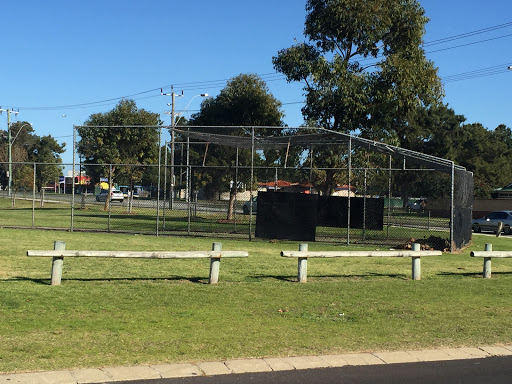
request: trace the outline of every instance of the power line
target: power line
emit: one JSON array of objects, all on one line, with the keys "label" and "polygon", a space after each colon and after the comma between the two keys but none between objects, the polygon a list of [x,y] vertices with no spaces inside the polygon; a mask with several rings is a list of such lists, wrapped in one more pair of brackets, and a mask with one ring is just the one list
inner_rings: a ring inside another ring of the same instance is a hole
[{"label": "power line", "polygon": [[447,76],[444,76],[441,78],[444,83],[473,79],[476,78],[490,76],[494,75],[501,74],[508,72],[507,67],[512,61],[497,65],[490,67],[483,68],[471,71],[461,73]]},{"label": "power line", "polygon": [[[24,110],[37,110],[42,111],[80,109],[112,105],[113,102],[128,98],[135,98],[135,100],[140,100],[159,97],[161,95],[153,95],[145,97],[134,97],[158,91],[162,88],[170,87],[171,85],[164,85],[144,91],[122,96],[92,102],[55,106],[45,106],[15,107]],[[512,22],[509,22],[468,32],[430,41],[423,44],[424,47],[429,47],[486,33],[505,28],[512,27]],[[211,80],[180,83],[172,84],[174,86],[191,91],[207,88],[223,88],[230,79],[221,79],[219,80]],[[494,71],[487,71],[484,73],[478,73],[472,74],[464,73],[446,78],[446,82],[456,81],[491,75],[503,72],[497,69]],[[439,49],[425,53],[435,53],[496,40],[512,36],[512,34],[508,34],[491,38]],[[276,72],[260,74],[259,77],[266,82],[282,81],[286,80],[286,76]],[[376,58],[363,58],[359,62],[367,62]],[[483,71],[488,69],[476,70]],[[379,63],[376,60],[374,64]],[[382,58],[382,55],[377,56]]]},{"label": "power line", "polygon": [[506,34],[508,35],[497,36],[499,37],[490,38],[473,42],[468,43],[440,49],[435,50],[431,51],[427,51],[426,53],[435,53],[443,51],[450,50],[462,47],[478,44],[482,43],[496,40],[501,39],[512,36],[512,34]]},{"label": "power line", "polygon": [[508,27],[512,26],[512,22],[508,22],[506,23],[497,25],[469,32],[451,36],[431,41],[424,43],[424,47],[434,45],[440,44],[451,41],[469,37],[476,35],[485,33],[499,29]]},{"label": "power line", "polygon": [[[443,38],[424,43],[423,46],[424,48],[442,44],[449,42],[458,40],[486,33],[499,29],[510,27],[512,27],[512,22],[507,22],[509,23],[502,24],[464,33]],[[500,39],[512,36],[512,34],[508,34],[486,39],[480,40],[468,43],[439,49],[431,51],[426,51],[427,54],[450,50],[458,48],[482,43]],[[371,57],[360,59],[360,62],[366,62],[377,59],[375,58]],[[380,53],[377,57],[378,58],[384,57]],[[372,65],[379,63],[376,60]]]},{"label": "power line", "polygon": [[[159,97],[161,94],[135,98],[133,97],[153,92],[160,91],[160,89],[169,87],[172,85],[166,85],[161,87],[156,88],[128,95],[91,102],[85,103],[65,105],[55,106],[41,106],[15,107],[24,110],[42,110],[46,111],[53,110],[59,110],[80,109],[93,107],[106,106],[123,99],[129,98],[133,98],[136,100],[140,100]],[[206,87],[211,88],[223,88],[230,79],[222,79],[220,80],[216,80],[196,82],[173,84],[174,86],[188,90],[204,89]],[[267,73],[259,76],[263,81],[268,82],[279,81],[286,80],[286,76],[278,73]]]}]

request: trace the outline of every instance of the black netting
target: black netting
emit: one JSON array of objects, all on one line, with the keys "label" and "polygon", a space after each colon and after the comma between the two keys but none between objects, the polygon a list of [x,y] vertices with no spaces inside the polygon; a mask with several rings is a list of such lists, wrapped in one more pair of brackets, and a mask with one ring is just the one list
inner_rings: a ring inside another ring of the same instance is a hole
[{"label": "black netting", "polygon": [[454,206],[453,229],[453,240],[455,248],[459,249],[466,245],[471,241],[472,231],[471,227],[473,204],[473,176],[471,172],[459,170],[455,170],[454,177]]},{"label": "black netting", "polygon": [[318,195],[313,195],[298,193],[287,193],[259,192],[257,203],[256,237],[268,239],[285,239],[303,241],[315,241],[315,233],[317,222],[317,205]]}]

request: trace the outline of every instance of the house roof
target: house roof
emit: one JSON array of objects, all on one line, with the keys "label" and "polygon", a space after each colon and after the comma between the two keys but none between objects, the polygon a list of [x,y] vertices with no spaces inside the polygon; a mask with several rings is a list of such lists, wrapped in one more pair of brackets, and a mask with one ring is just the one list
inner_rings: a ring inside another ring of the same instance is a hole
[{"label": "house roof", "polygon": [[283,180],[276,180],[278,181],[273,180],[275,181],[264,182],[257,183],[259,184],[259,186],[271,187],[275,187],[277,186],[279,188],[288,187],[298,185],[298,183],[293,183]]}]

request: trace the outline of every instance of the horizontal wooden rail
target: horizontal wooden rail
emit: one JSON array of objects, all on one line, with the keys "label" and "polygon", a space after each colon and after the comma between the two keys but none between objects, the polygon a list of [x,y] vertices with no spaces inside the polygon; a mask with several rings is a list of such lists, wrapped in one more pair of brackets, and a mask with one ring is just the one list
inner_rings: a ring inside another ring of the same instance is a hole
[{"label": "horizontal wooden rail", "polygon": [[308,244],[299,244],[299,251],[282,251],[280,256],[290,258],[298,258],[298,272],[297,277],[299,282],[303,283],[307,281],[307,264],[308,258],[326,258],[349,257],[410,257],[412,260],[412,280],[421,280],[421,270],[420,257],[425,256],[442,256],[442,251],[420,251],[420,244],[415,243],[412,250],[378,251],[320,251],[312,252],[308,251]]},{"label": "horizontal wooden rail", "polygon": [[163,259],[208,258],[223,258],[248,257],[248,251],[183,251],[171,252],[173,251],[163,252],[123,251],[102,251],[80,250],[27,250],[27,256],[40,257],[82,257],[127,258]]},{"label": "horizontal wooden rail", "polygon": [[216,284],[218,281],[220,262],[221,258],[229,258],[248,257],[248,251],[222,251],[222,243],[213,243],[211,251],[152,251],[148,252],[140,251],[105,251],[83,250],[65,250],[65,242],[59,241],[55,241],[54,246],[54,250],[27,250],[27,256],[32,257],[52,257],[52,264],[51,285],[60,285],[62,276],[62,269],[64,257],[122,258],[159,259],[179,259],[210,258],[210,267],[209,284]]},{"label": "horizontal wooden rail", "polygon": [[470,253],[471,257],[483,257],[502,258],[512,258],[512,251],[473,251]]},{"label": "horizontal wooden rail", "polygon": [[512,251],[492,251],[492,244],[487,243],[485,246],[485,251],[472,251],[470,254],[471,257],[480,257],[484,258],[483,267],[483,278],[491,278],[491,269],[492,271],[491,262],[491,258],[512,258]]},{"label": "horizontal wooden rail", "polygon": [[415,251],[401,250],[399,251],[328,251],[317,251],[313,252],[309,251],[282,251],[281,254],[282,257],[296,258],[305,257],[330,258],[339,257],[409,257],[432,256],[442,256],[442,251]]}]

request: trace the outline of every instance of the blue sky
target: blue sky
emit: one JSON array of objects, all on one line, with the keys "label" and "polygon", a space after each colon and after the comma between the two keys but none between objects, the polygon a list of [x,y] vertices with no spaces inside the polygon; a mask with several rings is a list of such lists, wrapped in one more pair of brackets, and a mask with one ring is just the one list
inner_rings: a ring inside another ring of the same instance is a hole
[{"label": "blue sky", "polygon": [[[139,107],[161,114],[163,122],[169,123],[169,97],[160,96],[160,86],[168,93],[172,84],[176,92],[184,91],[184,96],[176,99],[176,110],[184,111],[185,116],[198,110],[201,99],[192,97],[203,92],[215,97],[225,85],[227,80],[241,73],[255,73],[261,75],[276,98],[284,104],[285,122],[290,126],[299,126],[303,121],[300,110],[303,97],[300,85],[287,83],[272,67],[271,59],[279,50],[294,45],[294,37],[302,41],[305,13],[305,0],[212,1],[202,0],[176,1],[172,0],[34,1],[19,0],[3,2],[0,34],[2,38],[2,59],[0,63],[0,107],[19,109],[20,113],[12,119],[31,122],[38,135],[52,134],[60,142],[66,142],[68,151],[62,156],[65,163],[71,162],[72,127],[83,123],[92,113],[105,112],[113,108],[120,97],[133,95]],[[436,65],[445,84],[445,102],[470,123],[479,122],[490,130],[503,123],[512,128],[512,101],[509,97],[512,75],[506,68],[512,64],[512,2],[503,0],[421,1],[431,22],[426,27],[425,43],[474,31],[480,31],[472,36],[426,47],[427,55]],[[0,116],[0,129],[6,129],[6,112]]]}]

